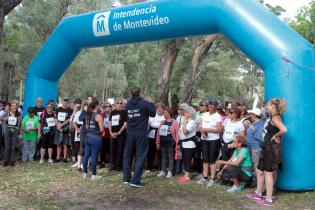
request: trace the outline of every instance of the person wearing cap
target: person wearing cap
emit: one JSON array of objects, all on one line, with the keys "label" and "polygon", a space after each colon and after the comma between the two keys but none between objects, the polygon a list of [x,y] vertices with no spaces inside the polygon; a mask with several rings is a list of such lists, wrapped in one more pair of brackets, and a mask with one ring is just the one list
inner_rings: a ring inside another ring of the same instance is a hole
[{"label": "person wearing cap", "polygon": [[246,133],[247,145],[252,158],[254,175],[253,178],[253,186],[256,185],[256,169],[258,164],[260,152],[261,152],[261,148],[260,146],[263,140],[263,136],[262,135],[264,127],[265,121],[265,119],[261,117],[262,114],[261,109],[257,108],[252,108],[254,109],[247,111],[250,115],[250,119],[252,123],[246,130]]},{"label": "person wearing cap", "polygon": [[[209,102],[209,112],[202,115],[201,121],[201,125],[199,126],[199,130],[201,133],[202,146],[203,162],[203,178],[197,181],[197,183],[203,185],[207,184],[207,187],[213,187],[215,180],[216,166],[215,164],[218,158],[220,149],[220,135],[222,131],[222,120],[221,116],[217,111],[218,102],[214,100]],[[208,182],[209,170],[210,168],[210,179]]]},{"label": "person wearing cap", "polygon": [[73,111],[69,106],[70,106],[69,99],[64,99],[62,105],[62,107],[58,107],[56,110],[57,122],[56,129],[57,127],[54,143],[57,147],[57,151],[56,162],[60,162],[61,150],[63,144],[63,163],[67,163],[68,149],[68,145],[70,144],[69,139],[69,124],[70,116],[72,115]]},{"label": "person wearing cap", "polygon": [[179,142],[181,146],[182,150],[182,158],[184,169],[184,174],[179,180],[180,183],[183,183],[190,182],[191,162],[192,163],[193,156],[196,146],[195,142],[196,130],[196,124],[195,120],[196,112],[194,108],[192,107],[188,107],[184,112],[184,116],[182,117],[182,121],[179,128],[179,137],[180,141]]},{"label": "person wearing cap", "polygon": [[22,134],[23,146],[22,161],[26,162],[27,161],[33,161],[36,150],[36,145],[37,141],[40,136],[39,122],[39,118],[36,114],[35,116],[36,111],[34,107],[29,107],[28,110],[28,115],[25,116],[22,121],[22,127],[21,125]]}]

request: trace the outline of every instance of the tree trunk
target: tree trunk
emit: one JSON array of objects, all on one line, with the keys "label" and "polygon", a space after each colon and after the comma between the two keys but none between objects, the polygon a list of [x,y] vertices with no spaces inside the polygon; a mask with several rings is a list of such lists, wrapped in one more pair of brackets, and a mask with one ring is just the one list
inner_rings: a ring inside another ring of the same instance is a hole
[{"label": "tree trunk", "polygon": [[167,41],[164,47],[160,60],[160,68],[158,76],[157,85],[157,100],[158,102],[162,102],[164,104],[168,104],[168,98],[170,90],[170,84],[173,67],[174,64],[178,55],[180,48],[180,46],[183,42],[183,40],[169,40],[171,41]]},{"label": "tree trunk", "polygon": [[9,14],[16,6],[20,4],[22,0],[0,0],[0,44],[1,44],[3,36],[3,28],[4,20],[5,16]]},{"label": "tree trunk", "polygon": [[12,83],[13,77],[14,68],[15,68],[14,64],[13,64],[9,62],[5,62],[2,76],[1,90],[0,97],[1,95],[1,100],[5,101],[9,101],[10,95],[10,91]]},{"label": "tree trunk", "polygon": [[205,37],[195,45],[192,51],[192,56],[191,63],[188,70],[187,77],[185,85],[185,96],[184,101],[187,103],[191,103],[192,98],[195,87],[198,80],[202,71],[202,68],[200,68],[201,64],[208,54],[211,47],[216,39],[217,39],[218,35],[214,34],[215,35],[210,35]]}]

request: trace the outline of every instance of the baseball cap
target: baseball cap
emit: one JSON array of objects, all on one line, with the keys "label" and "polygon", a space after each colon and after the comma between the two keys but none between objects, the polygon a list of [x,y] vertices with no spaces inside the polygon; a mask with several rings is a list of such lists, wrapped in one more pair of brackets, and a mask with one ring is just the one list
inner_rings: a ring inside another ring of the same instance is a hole
[{"label": "baseball cap", "polygon": [[255,108],[253,109],[248,111],[248,113],[251,113],[257,116],[261,116],[262,112],[261,113],[261,109],[257,108]]},{"label": "baseball cap", "polygon": [[218,106],[219,105],[218,101],[214,100],[212,100],[210,101],[209,102],[210,105]]}]

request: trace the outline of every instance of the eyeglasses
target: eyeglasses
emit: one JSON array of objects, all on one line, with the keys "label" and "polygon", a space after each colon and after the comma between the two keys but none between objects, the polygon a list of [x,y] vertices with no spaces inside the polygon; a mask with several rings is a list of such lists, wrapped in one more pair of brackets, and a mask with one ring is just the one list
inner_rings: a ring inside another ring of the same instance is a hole
[{"label": "eyeglasses", "polygon": [[120,104],[118,105],[124,104],[122,102],[118,102],[115,104]]},{"label": "eyeglasses", "polygon": [[201,104],[200,106],[207,106],[205,104]]}]

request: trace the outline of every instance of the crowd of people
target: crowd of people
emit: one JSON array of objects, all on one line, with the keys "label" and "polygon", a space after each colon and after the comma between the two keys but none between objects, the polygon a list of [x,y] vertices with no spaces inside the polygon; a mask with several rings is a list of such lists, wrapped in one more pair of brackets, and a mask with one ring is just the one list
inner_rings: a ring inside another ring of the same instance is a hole
[{"label": "crowd of people", "polygon": [[[216,100],[203,101],[189,105],[185,103],[181,104],[176,108],[167,107],[160,103],[154,105],[149,98],[142,98],[140,88],[132,88],[131,93],[131,99],[116,98],[114,104],[107,103],[101,104],[90,95],[83,103],[79,98],[71,102],[67,99],[63,99],[62,104],[57,105],[51,99],[44,108],[42,98],[36,98],[36,106],[27,108],[27,113],[22,119],[22,111],[16,101],[9,104],[0,104],[1,141],[0,146],[0,156],[3,160],[3,167],[14,166],[16,162],[16,154],[21,153],[22,162],[38,160],[41,165],[46,161],[51,164],[60,162],[64,163],[73,162],[72,167],[82,173],[84,178],[89,178],[94,181],[102,178],[97,172],[97,167],[107,167],[111,171],[123,171],[123,184],[129,184],[133,187],[144,187],[141,178],[143,171],[159,170],[157,177],[164,177],[168,179],[179,174],[178,183],[192,182],[192,172],[198,172],[196,183],[210,188],[218,184],[232,185],[227,191],[231,193],[240,192],[247,186],[257,189],[245,197],[256,200],[257,204],[272,205],[276,172],[282,162],[281,151],[281,138],[288,131],[282,121],[286,106],[283,100],[276,98],[269,100],[264,107],[249,110],[235,102],[229,104],[225,107]],[[264,197],[264,184],[267,192]]]}]

